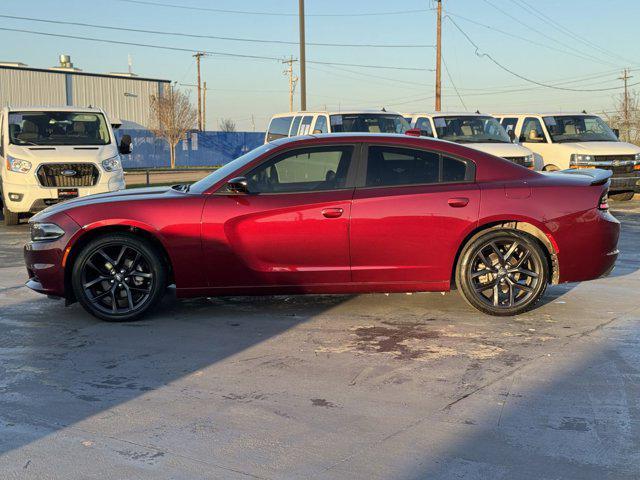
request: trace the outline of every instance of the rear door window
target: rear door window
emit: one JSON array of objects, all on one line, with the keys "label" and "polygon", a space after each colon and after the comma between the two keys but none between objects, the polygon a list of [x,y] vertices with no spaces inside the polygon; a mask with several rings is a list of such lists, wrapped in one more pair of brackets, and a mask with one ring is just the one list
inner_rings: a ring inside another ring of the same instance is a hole
[{"label": "rear door window", "polygon": [[290,117],[281,117],[273,118],[269,126],[267,137],[267,142],[283,138],[288,136],[292,121],[293,117],[289,116]]},{"label": "rear door window", "polygon": [[416,122],[415,127],[413,128],[419,129],[421,134],[421,135],[426,136],[433,137],[433,131],[431,125],[431,123],[429,119],[425,117],[420,117]]},{"label": "rear door window", "polygon": [[291,130],[289,134],[289,136],[297,136],[300,124],[302,117],[300,116],[296,116],[293,121],[292,123]]},{"label": "rear door window", "polygon": [[315,134],[321,134],[328,133],[328,130],[327,125],[328,127],[327,117],[323,115],[321,115],[317,117],[313,132]]},{"label": "rear door window", "polygon": [[313,120],[313,116],[304,116],[302,119],[299,131],[299,135],[308,135],[310,132],[311,125]]}]

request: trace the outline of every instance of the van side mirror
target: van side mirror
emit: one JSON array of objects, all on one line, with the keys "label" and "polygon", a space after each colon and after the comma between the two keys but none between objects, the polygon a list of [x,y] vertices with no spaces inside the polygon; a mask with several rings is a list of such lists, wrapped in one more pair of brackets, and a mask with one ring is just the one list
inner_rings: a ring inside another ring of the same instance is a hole
[{"label": "van side mirror", "polygon": [[617,128],[613,128],[612,130],[616,137],[619,138],[620,138],[620,130]]},{"label": "van side mirror", "polygon": [[516,135],[512,128],[511,130],[507,130],[507,133],[511,141],[511,143],[515,143],[516,139]]},{"label": "van side mirror", "polygon": [[248,193],[248,182],[246,177],[237,177],[230,179],[227,183],[227,190],[232,193]]},{"label": "van side mirror", "polygon": [[120,142],[118,149],[120,154],[125,155],[131,154],[132,152],[132,140],[130,135],[123,135]]}]

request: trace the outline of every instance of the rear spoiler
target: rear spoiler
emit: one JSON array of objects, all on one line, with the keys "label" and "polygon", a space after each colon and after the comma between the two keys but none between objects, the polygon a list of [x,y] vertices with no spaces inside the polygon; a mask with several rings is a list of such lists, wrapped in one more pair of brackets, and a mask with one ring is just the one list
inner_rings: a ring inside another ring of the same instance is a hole
[{"label": "rear spoiler", "polygon": [[586,176],[592,178],[591,185],[593,186],[606,184],[608,180],[612,177],[613,173],[611,170],[607,170],[595,168],[593,169],[568,169],[560,171],[554,172],[560,174],[573,174]]}]

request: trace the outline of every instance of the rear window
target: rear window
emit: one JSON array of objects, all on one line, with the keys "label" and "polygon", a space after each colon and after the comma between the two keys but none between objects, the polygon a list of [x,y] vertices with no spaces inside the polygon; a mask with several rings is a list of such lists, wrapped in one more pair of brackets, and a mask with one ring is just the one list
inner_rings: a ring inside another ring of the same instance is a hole
[{"label": "rear window", "polygon": [[278,118],[273,118],[270,124],[267,135],[267,142],[273,141],[281,138],[288,137],[289,131],[293,117],[276,117]]}]

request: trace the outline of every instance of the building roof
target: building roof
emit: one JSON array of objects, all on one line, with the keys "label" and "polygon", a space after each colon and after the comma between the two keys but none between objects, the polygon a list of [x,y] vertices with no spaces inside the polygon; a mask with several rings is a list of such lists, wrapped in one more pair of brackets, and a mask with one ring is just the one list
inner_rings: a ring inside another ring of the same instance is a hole
[{"label": "building roof", "polygon": [[103,113],[100,108],[92,107],[61,106],[24,106],[26,107],[18,106],[7,106],[8,112],[51,112],[49,111],[57,112],[62,112],[99,113]]},{"label": "building roof", "polygon": [[70,75],[87,76],[108,78],[144,81],[152,81],[157,82],[170,83],[170,80],[117,74],[104,74],[87,72],[76,69],[67,69],[58,67],[48,68],[36,68],[27,66],[18,62],[6,62],[4,63],[0,63],[0,70],[11,70],[34,71],[46,73],[66,75]]}]

